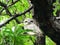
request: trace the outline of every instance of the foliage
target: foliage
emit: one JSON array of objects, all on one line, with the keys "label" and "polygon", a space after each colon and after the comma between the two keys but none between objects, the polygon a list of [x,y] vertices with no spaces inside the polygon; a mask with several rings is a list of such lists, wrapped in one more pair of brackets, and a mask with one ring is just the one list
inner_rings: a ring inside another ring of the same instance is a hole
[{"label": "foliage", "polygon": [[46,45],[56,45],[47,35],[46,37]]},{"label": "foliage", "polygon": [[0,32],[0,45],[25,45],[30,44],[28,45],[33,45],[33,43],[35,39],[35,37],[33,36],[27,35],[29,34],[24,34],[25,31],[26,33],[26,31],[22,29],[23,28],[18,25],[13,32],[12,29],[4,27],[4,29],[3,27],[1,31]]},{"label": "foliage", "polygon": [[54,16],[58,16],[56,14],[58,10],[59,12],[60,8],[60,5],[59,0],[55,0],[57,1],[53,3],[54,8],[55,6],[53,13]]}]

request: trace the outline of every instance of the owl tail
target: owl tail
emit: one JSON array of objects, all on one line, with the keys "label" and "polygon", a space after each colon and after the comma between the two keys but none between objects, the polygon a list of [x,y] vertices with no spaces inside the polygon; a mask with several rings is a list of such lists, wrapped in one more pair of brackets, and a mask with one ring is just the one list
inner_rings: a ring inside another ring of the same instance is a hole
[{"label": "owl tail", "polygon": [[34,44],[35,45],[45,45],[45,36],[44,35],[42,36],[36,36],[36,40]]}]

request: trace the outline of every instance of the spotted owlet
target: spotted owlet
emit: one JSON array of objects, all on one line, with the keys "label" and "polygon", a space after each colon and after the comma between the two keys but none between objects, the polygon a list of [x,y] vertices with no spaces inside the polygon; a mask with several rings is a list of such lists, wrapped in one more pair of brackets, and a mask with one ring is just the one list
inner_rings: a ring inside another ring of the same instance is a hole
[{"label": "spotted owlet", "polygon": [[41,45],[39,44],[43,45],[44,43],[43,44],[44,37],[43,33],[40,28],[39,29],[38,22],[37,24],[35,20],[30,18],[26,18],[23,23],[24,23],[24,29],[32,30],[32,32],[27,32],[27,34],[31,35],[35,35],[36,36],[36,40],[34,44],[35,45]]},{"label": "spotted owlet", "polygon": [[41,36],[42,33],[43,35],[43,33],[39,27],[34,19],[30,18],[26,18],[23,23],[24,23],[24,29],[28,29],[33,31],[31,32],[26,32],[31,35],[36,35],[34,34]]}]

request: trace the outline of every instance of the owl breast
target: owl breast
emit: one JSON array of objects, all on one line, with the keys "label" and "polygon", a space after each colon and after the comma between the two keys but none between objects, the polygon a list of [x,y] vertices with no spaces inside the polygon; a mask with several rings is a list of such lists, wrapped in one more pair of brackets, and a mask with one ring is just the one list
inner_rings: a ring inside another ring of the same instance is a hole
[{"label": "owl breast", "polygon": [[25,24],[24,29],[34,30],[35,28],[34,24],[29,24],[31,25],[26,25]]},{"label": "owl breast", "polygon": [[40,30],[39,26],[38,26],[34,24],[29,24],[31,25],[26,25],[25,24],[24,29],[28,29],[31,30],[38,35],[39,33],[40,35],[44,33]]}]

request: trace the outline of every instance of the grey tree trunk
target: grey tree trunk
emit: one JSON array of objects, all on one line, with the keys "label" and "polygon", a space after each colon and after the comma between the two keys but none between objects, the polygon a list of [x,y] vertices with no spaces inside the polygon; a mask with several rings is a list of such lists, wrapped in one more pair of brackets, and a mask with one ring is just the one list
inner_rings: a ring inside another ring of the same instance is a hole
[{"label": "grey tree trunk", "polygon": [[53,7],[53,5],[52,4],[57,0],[31,0],[32,5],[33,3],[34,10],[34,14],[33,18],[37,20],[37,22],[39,22],[40,27],[46,35],[50,37],[53,41],[57,43],[57,45],[60,44],[60,29],[58,29],[54,27],[53,26],[53,22],[51,21],[53,21],[51,17],[52,17]]}]

